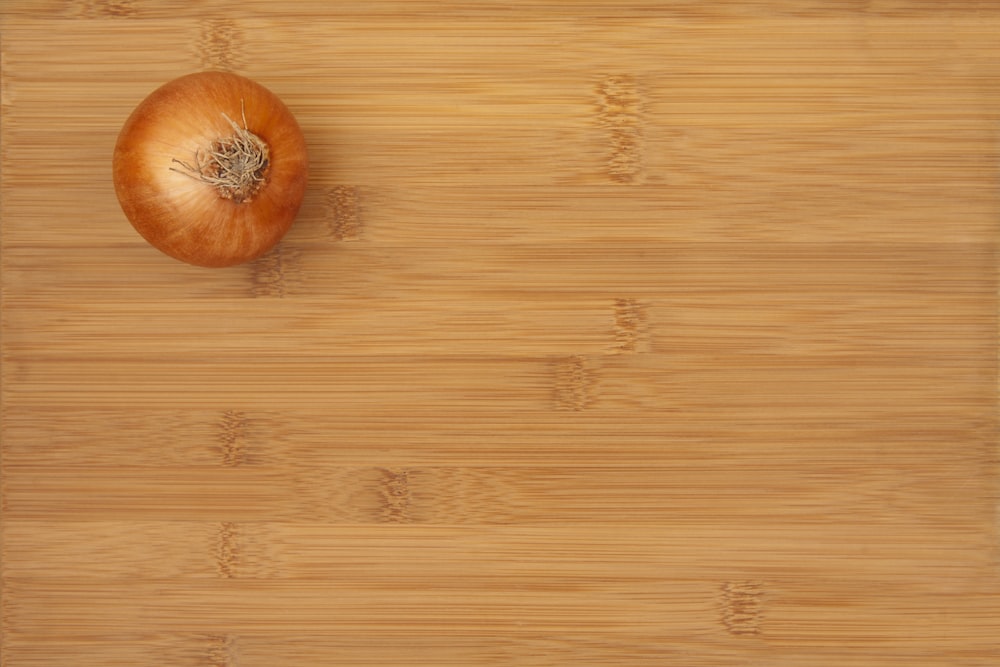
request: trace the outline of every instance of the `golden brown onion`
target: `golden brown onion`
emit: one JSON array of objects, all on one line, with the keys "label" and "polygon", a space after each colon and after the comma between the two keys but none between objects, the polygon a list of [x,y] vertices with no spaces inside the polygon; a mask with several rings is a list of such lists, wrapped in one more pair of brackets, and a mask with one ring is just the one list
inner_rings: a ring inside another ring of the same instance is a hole
[{"label": "golden brown onion", "polygon": [[118,138],[113,157],[113,174],[116,193],[128,220],[150,244],[174,258],[199,266],[214,267],[230,266],[259,257],[273,247],[289,229],[301,205],[307,182],[308,161],[304,137],[293,115],[275,94],[247,78],[225,72],[203,72],[180,77],[160,87],[143,100],[128,118]]}]

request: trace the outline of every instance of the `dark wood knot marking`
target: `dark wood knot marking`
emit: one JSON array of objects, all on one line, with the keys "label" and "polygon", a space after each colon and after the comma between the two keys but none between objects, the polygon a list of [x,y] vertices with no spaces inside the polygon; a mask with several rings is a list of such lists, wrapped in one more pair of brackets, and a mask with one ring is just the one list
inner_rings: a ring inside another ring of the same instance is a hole
[{"label": "dark wood knot marking", "polygon": [[235,667],[238,663],[238,645],[236,635],[227,634],[225,635],[211,635],[207,637],[208,648],[207,653],[207,664],[213,667]]},{"label": "dark wood knot marking", "polygon": [[244,65],[243,49],[244,40],[241,29],[230,19],[214,19],[205,22],[202,26],[196,46],[203,69],[215,69],[229,71],[240,69]]},{"label": "dark wood knot marking", "polygon": [[89,19],[98,18],[128,18],[136,16],[137,12],[134,0],[84,0],[78,3],[75,14],[80,18],[85,18]]},{"label": "dark wood knot marking", "polygon": [[601,79],[597,86],[598,112],[599,123],[604,130],[610,145],[610,149],[607,161],[608,176],[611,180],[621,183],[634,183],[640,180],[643,172],[643,133],[642,129],[643,115],[643,99],[635,77],[628,75],[610,75]]},{"label": "dark wood knot marking", "polygon": [[246,446],[249,424],[249,419],[244,412],[237,410],[227,410],[223,414],[218,424],[218,439],[220,444],[222,461],[223,465],[229,467],[235,467],[244,463],[246,459]]},{"label": "dark wood knot marking", "polygon": [[595,381],[595,373],[589,366],[586,359],[581,356],[572,356],[555,361],[553,371],[553,401],[556,409],[562,411],[582,411],[586,409],[592,404]]},{"label": "dark wood knot marking", "polygon": [[231,522],[222,522],[219,527],[216,546],[216,555],[217,571],[222,578],[235,578],[238,573],[241,547],[239,526]]},{"label": "dark wood knot marking", "polygon": [[300,253],[285,246],[280,245],[251,263],[251,296],[259,297],[284,298],[299,280],[300,274],[298,267],[300,259]]},{"label": "dark wood knot marking", "polygon": [[761,631],[763,587],[760,582],[750,581],[728,581],[721,586],[721,621],[727,632],[737,636],[747,636],[758,635]]},{"label": "dark wood knot marking", "polygon": [[324,197],[325,220],[331,236],[338,241],[360,238],[362,229],[361,196],[360,189],[355,186],[337,186],[327,190]]},{"label": "dark wood knot marking", "polygon": [[381,516],[384,521],[391,523],[408,523],[414,521],[412,510],[411,471],[404,469],[397,469],[381,468],[379,472],[380,496],[382,501]]},{"label": "dark wood knot marking", "polygon": [[621,298],[614,301],[614,352],[621,354],[648,352],[650,347],[648,333],[647,314],[644,305],[632,298]]}]

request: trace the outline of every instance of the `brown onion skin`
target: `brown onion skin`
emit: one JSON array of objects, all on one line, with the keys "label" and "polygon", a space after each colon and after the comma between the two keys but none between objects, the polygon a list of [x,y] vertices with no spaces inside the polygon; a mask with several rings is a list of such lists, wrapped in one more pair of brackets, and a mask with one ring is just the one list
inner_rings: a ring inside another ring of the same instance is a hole
[{"label": "brown onion skin", "polygon": [[[305,139],[294,116],[276,95],[254,81],[232,73],[211,71],[186,75],[162,85],[142,101],[126,121],[120,133],[113,155],[113,178],[117,197],[127,218],[143,238],[165,254],[185,262],[204,267],[232,266],[260,257],[276,245],[289,229],[301,206],[307,185],[308,159]],[[242,127],[244,113],[248,129],[269,145],[269,165],[265,182],[251,201],[240,203],[220,197],[216,187],[177,170],[175,159],[193,163],[196,149],[207,150],[217,139],[234,134],[223,113]]]}]

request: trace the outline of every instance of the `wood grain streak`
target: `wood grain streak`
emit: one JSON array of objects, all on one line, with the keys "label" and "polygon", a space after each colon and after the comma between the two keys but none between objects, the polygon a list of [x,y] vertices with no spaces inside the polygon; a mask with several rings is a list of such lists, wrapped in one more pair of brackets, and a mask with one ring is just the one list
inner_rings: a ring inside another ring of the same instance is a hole
[{"label": "wood grain streak", "polygon": [[[369,0],[202,0],[2,0],[0,14],[0,648],[4,667],[555,666],[995,667],[1000,656],[1000,287],[1000,3],[977,0],[564,0]],[[274,251],[246,265],[214,271],[184,265],[156,252],[126,223],[111,186],[110,155],[123,121],[141,99],[170,78],[206,68],[235,71],[268,86],[294,111],[308,142],[311,180],[298,219]]]}]

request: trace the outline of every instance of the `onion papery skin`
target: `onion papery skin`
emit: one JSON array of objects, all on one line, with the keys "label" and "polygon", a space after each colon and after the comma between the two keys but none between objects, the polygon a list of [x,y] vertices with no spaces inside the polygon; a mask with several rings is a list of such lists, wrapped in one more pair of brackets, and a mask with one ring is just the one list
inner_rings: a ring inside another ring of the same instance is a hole
[{"label": "onion papery skin", "polygon": [[[243,263],[265,254],[276,245],[292,225],[304,198],[308,176],[308,157],[305,139],[293,114],[275,94],[254,81],[232,73],[211,71],[186,75],[162,85],[141,102],[126,121],[120,133],[113,155],[113,177],[116,194],[127,219],[144,239],[165,254],[190,264],[206,267],[224,267]],[[177,161],[191,164],[219,141],[231,137],[235,130],[228,119],[252,132],[269,147],[268,164],[258,191],[248,202],[222,198],[217,187],[200,179],[182,167]]]}]

